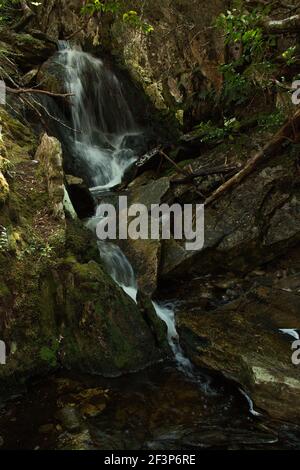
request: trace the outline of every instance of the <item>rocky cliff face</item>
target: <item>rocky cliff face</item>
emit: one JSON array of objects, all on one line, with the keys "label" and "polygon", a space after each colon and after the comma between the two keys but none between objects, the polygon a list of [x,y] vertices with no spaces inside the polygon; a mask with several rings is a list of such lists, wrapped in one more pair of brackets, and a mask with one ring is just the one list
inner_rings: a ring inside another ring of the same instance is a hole
[{"label": "rocky cliff face", "polygon": [[65,195],[61,145],[55,138],[44,135],[36,152],[37,140],[32,131],[1,107],[0,116],[2,130],[1,155],[0,265],[0,336],[7,344],[7,365],[0,368],[0,391],[2,398],[27,378],[43,374],[62,366],[69,369],[113,376],[142,368],[160,359],[167,352],[166,332],[162,323],[156,319],[153,324],[151,308],[139,308],[111,279],[101,264],[95,240],[79,221],[66,217],[64,207]]},{"label": "rocky cliff face", "polygon": [[227,2],[223,0],[216,0],[208,2],[195,0],[191,1],[176,1],[164,0],[160,2],[145,2],[142,15],[153,25],[155,33],[145,37],[141,32],[122,27],[117,23],[112,27],[111,34],[113,42],[112,53],[121,56],[125,64],[137,81],[141,83],[146,93],[158,109],[172,111],[179,121],[183,120],[186,125],[199,122],[201,118],[211,113],[210,104],[202,99],[208,91],[214,90],[217,94],[223,81],[218,68],[224,61],[225,52],[223,39],[214,27],[214,20],[226,7]]},{"label": "rocky cliff face", "polygon": [[[225,50],[223,38],[214,26],[215,18],[228,7],[228,0],[215,0],[208,2],[204,0],[163,0],[159,2],[145,1],[140,11],[139,5],[135,6],[144,19],[154,27],[154,34],[146,35],[139,30],[125,26],[121,18],[116,19],[108,15],[104,18],[96,17],[85,23],[79,14],[81,2],[75,0],[66,2],[58,1],[49,1],[38,10],[38,23],[44,32],[54,38],[67,38],[82,45],[89,50],[107,52],[115,57],[118,62],[128,70],[135,81],[141,85],[145,92],[157,109],[174,117],[179,125],[185,124],[187,126],[198,123],[203,117],[212,116],[212,104],[204,100],[209,91],[218,93],[222,84],[222,77],[219,71],[219,65],[224,62]],[[132,1],[125,0],[124,9],[132,9]]]}]

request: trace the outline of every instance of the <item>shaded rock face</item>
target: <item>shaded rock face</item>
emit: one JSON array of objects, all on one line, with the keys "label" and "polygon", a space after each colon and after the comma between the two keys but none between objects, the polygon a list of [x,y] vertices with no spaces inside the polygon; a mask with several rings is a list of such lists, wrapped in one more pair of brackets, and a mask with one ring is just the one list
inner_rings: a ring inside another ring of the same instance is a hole
[{"label": "shaded rock face", "polygon": [[88,188],[84,183],[82,179],[74,177],[71,175],[66,175],[67,190],[75,210],[79,218],[84,218],[93,216],[95,212],[95,206],[94,201]]},{"label": "shaded rock face", "polygon": [[154,26],[154,33],[149,37],[145,37],[139,32],[125,28],[121,34],[119,22],[112,27],[113,53],[120,55],[136,80],[142,84],[145,91],[157,108],[163,110],[170,110],[176,114],[179,121],[183,113],[185,124],[190,124],[198,121],[205,116],[209,116],[211,112],[210,103],[205,103],[200,99],[201,94],[211,90],[218,92],[222,83],[222,79],[218,70],[219,64],[224,62],[224,47],[222,39],[215,29],[208,27],[220,13],[226,9],[228,2],[224,0],[216,0],[208,2],[202,0],[184,1],[163,0],[159,2],[144,1],[143,13],[148,22]]},{"label": "shaded rock face", "polygon": [[[224,195],[217,203],[205,209],[205,241],[204,248],[199,251],[186,251],[182,243],[178,243],[173,240],[164,242],[162,250],[162,263],[161,274],[163,278],[179,277],[188,273],[203,273],[223,271],[245,272],[254,267],[269,261],[281,255],[290,247],[297,245],[300,239],[300,194],[299,175],[296,171],[297,156],[292,148],[267,162],[232,191]],[[184,188],[176,186],[175,193],[169,198],[190,202],[197,196],[193,187],[186,185]],[[222,145],[215,154],[209,153],[209,167],[225,163]],[[215,183],[214,179],[200,179],[196,180],[200,191],[213,190]],[[204,156],[192,163],[193,170],[204,168],[207,161]]]},{"label": "shaded rock face", "polygon": [[[82,16],[79,14],[83,4],[81,0],[49,0],[43,3],[36,11],[37,17],[35,21],[35,26],[48,34],[53,38],[60,39],[64,39],[82,28]],[[81,30],[78,38],[82,40],[87,37],[88,33],[83,33]],[[96,29],[94,24],[93,24],[90,30],[95,31]]]},{"label": "shaded rock face", "polygon": [[[205,312],[199,308],[194,308],[192,313],[182,311],[179,315],[179,327],[182,344],[196,365],[222,374],[226,377],[240,384],[253,400],[258,411],[266,412],[274,418],[297,422],[299,418],[300,380],[300,368],[292,363],[292,344],[295,339],[280,332],[279,329],[300,327],[299,307],[300,309],[299,286],[300,279],[299,275],[286,279],[274,287],[257,286],[236,301],[211,312]],[[286,290],[285,285],[294,286]]]},{"label": "shaded rock face", "polygon": [[[276,156],[267,161],[230,192],[226,193],[220,200],[213,205],[205,208],[204,246],[201,250],[193,251],[186,250],[186,240],[132,240],[120,241],[122,248],[132,263],[138,276],[140,287],[148,293],[154,292],[159,280],[168,283],[174,280],[191,278],[195,275],[214,274],[232,272],[237,274],[249,272],[256,267],[273,260],[284,254],[287,250],[298,245],[300,238],[300,179],[297,170],[297,148],[287,147]],[[160,178],[150,172],[140,176],[129,185],[127,192],[130,204],[138,202],[146,205],[149,211],[152,204],[201,204],[201,193],[208,196],[223,182],[222,175],[216,175],[195,178],[195,184],[177,184],[176,181],[185,178],[174,169],[170,169]],[[232,143],[224,143],[204,152],[201,157],[181,163],[182,168],[185,173],[223,166],[226,159],[228,165],[236,165],[236,171],[252,156],[260,142],[255,132],[250,142],[248,137],[242,136]],[[259,139],[269,139],[267,134]]]},{"label": "shaded rock face", "polygon": [[[137,277],[139,286],[142,291],[147,294],[153,294],[157,287],[157,282],[159,275],[161,252],[161,245],[160,240],[153,240],[149,238],[148,240],[134,240],[128,239],[119,242],[122,249],[132,264]],[[170,186],[169,178],[160,178],[162,179],[149,181],[148,184],[133,188],[129,191],[128,198],[129,205],[136,204],[144,204],[150,212],[151,204],[160,204],[162,201]],[[151,223],[149,216],[149,228]]]}]

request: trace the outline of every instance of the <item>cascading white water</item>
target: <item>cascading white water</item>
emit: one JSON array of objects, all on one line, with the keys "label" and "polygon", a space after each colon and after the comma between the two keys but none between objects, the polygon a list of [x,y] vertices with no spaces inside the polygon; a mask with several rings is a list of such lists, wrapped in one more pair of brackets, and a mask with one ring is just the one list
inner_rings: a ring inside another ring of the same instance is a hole
[{"label": "cascading white water", "polygon": [[103,242],[98,242],[101,257],[107,268],[110,275],[121,288],[135,301],[136,301],[138,289],[137,283],[133,268],[126,257],[122,251],[118,246],[111,243]]},{"label": "cascading white water", "polygon": [[[64,68],[66,84],[70,93],[75,94],[72,98],[72,124],[74,129],[72,143],[72,149],[75,157],[81,161],[92,183],[91,191],[99,190],[103,192],[121,182],[125,171],[136,159],[134,152],[130,147],[125,145],[126,137],[139,134],[129,107],[122,91],[122,87],[115,74],[106,67],[101,60],[95,58],[88,54],[78,50],[70,49],[67,42],[63,41],[60,48],[59,61]],[[111,276],[135,302],[138,290],[137,280],[131,264],[119,247],[111,243],[98,242],[100,254]],[[190,362],[184,355],[180,347],[173,308],[152,302],[157,314],[167,325],[169,343],[179,368],[189,375],[193,369]],[[87,226],[94,231],[99,220],[96,216],[87,221]]]},{"label": "cascading white water", "polygon": [[124,97],[122,87],[116,75],[99,59],[79,50],[69,48],[65,41],[60,43],[60,50],[58,61],[63,67],[68,92],[72,94],[71,103],[72,126],[74,130],[71,144],[72,148],[73,158],[81,161],[93,186],[102,189],[107,189],[115,186],[121,182],[125,171],[136,159],[134,151],[126,145],[126,139],[130,136],[135,136],[139,134],[127,102]]}]

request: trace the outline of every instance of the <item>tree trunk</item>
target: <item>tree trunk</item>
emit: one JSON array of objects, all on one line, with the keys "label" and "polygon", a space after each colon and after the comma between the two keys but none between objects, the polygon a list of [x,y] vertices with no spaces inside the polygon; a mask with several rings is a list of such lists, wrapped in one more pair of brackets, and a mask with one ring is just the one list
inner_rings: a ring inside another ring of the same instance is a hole
[{"label": "tree trunk", "polygon": [[23,12],[23,16],[22,17],[13,27],[13,29],[17,32],[18,32],[25,28],[29,23],[35,15],[35,14],[29,6],[25,0],[20,0],[20,5]]}]

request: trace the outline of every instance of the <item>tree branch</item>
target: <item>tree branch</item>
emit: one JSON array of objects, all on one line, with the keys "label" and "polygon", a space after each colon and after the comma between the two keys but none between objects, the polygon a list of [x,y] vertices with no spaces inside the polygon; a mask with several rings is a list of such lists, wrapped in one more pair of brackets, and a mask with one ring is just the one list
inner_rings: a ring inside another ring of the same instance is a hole
[{"label": "tree branch", "polygon": [[23,15],[21,19],[13,26],[13,29],[17,32],[18,32],[24,28],[31,21],[35,15],[35,14],[31,8],[30,8],[25,0],[20,0],[20,5],[23,12]]},{"label": "tree branch", "polygon": [[300,14],[299,14],[280,20],[270,20],[270,19],[262,21],[262,26],[265,32],[269,34],[295,33],[300,32]]},{"label": "tree branch", "polygon": [[273,137],[267,144],[248,161],[241,171],[240,171],[218,188],[205,202],[206,206],[210,205],[235,186],[247,177],[257,166],[261,161],[271,156],[281,149],[282,145],[287,142],[297,143],[300,142],[300,110],[298,110]]},{"label": "tree branch", "polygon": [[180,179],[171,180],[171,184],[190,184],[195,179],[201,177],[205,177],[207,176],[221,174],[219,175],[229,174],[238,170],[240,168],[239,167],[235,165],[236,166],[221,166],[205,169],[201,169],[190,174],[184,178]]},{"label": "tree branch", "polygon": [[64,93],[66,94],[55,93],[48,91],[39,89],[29,88],[16,88],[16,89],[6,86],[6,90],[8,93],[15,94],[41,94],[46,95],[52,97],[67,98],[75,95],[72,93]]}]

